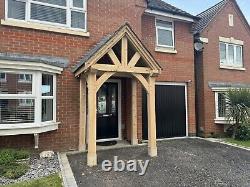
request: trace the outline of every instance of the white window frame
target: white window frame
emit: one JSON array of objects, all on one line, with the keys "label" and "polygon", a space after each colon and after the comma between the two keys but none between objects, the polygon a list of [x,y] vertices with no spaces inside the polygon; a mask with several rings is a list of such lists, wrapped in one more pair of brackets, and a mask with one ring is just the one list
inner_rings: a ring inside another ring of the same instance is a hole
[{"label": "white window frame", "polygon": [[[22,20],[12,18],[8,18],[8,0],[5,0],[5,19],[8,20],[12,21],[37,23],[54,26],[58,26],[60,28],[67,28],[71,30],[73,30],[87,32],[87,0],[82,0],[83,2],[83,8],[73,7],[73,1],[71,0],[66,0],[66,6],[55,5],[47,3],[31,0],[17,0],[23,2],[25,2],[26,3],[25,18],[26,19]],[[31,14],[30,16],[31,8],[31,3],[34,4],[43,5],[45,6],[63,9],[67,10],[66,11],[66,24],[54,23],[46,21],[37,20],[31,19]],[[72,11],[79,12],[81,12],[85,14],[85,29],[71,27],[71,13]]]},{"label": "white window frame", "polygon": [[[170,19],[155,18],[155,22],[156,34],[156,43],[157,47],[169,48],[173,49],[175,48],[175,44],[174,29],[175,31],[174,21]],[[165,45],[163,45],[159,44],[158,39],[158,29],[169,31],[173,32],[172,33],[173,46]],[[157,26],[157,21],[164,21],[168,22],[172,24],[172,28],[168,28],[159,26]]]},{"label": "white window frame", "polygon": [[0,131],[2,130],[1,129],[6,127],[7,128],[11,127],[12,128],[22,128],[29,127],[29,128],[33,127],[37,127],[48,124],[52,124],[52,123],[56,124],[56,75],[54,74],[50,74],[53,75],[53,96],[48,96],[53,99],[53,120],[51,121],[42,122],[41,115],[42,117],[42,89],[41,91],[42,84],[42,74],[48,74],[50,73],[42,72],[29,71],[13,70],[7,70],[3,72],[5,73],[26,74],[32,74],[32,93],[30,94],[0,94],[0,99],[34,99],[35,103],[34,119],[34,123],[27,123],[7,124],[0,124]]},{"label": "white window frame", "polygon": [[6,73],[2,72],[0,72],[0,74],[5,74],[5,78],[3,79],[4,78],[0,78],[0,82],[6,82]]},{"label": "white window frame", "polygon": [[219,117],[219,102],[218,104],[219,99],[217,98],[219,98],[219,94],[222,94],[227,92],[225,91],[220,91],[222,92],[217,91],[216,93],[215,91],[215,109],[216,113],[215,111],[216,116],[216,120],[226,120],[226,117]]},{"label": "white window frame", "polygon": [[[32,79],[30,80],[27,79],[26,75],[31,75],[29,74],[25,73],[27,74],[19,74],[19,77],[18,82],[23,83],[28,83],[32,82]],[[20,79],[20,75],[23,75],[24,77],[24,79]],[[33,76],[32,75],[32,77],[33,77]]]},{"label": "white window frame", "polygon": [[[243,46],[241,45],[231,43],[223,42],[219,42],[219,53],[221,54],[220,48],[220,44],[225,44],[226,46],[226,60],[222,61],[224,62],[222,64],[221,57],[220,55],[220,66],[223,67],[229,67],[240,68],[244,68],[243,52]],[[229,49],[228,51],[229,45],[232,45],[234,48],[234,58],[233,63],[229,63]],[[236,48],[239,47],[241,48],[241,55],[242,59],[241,64],[238,64],[236,60]]]}]

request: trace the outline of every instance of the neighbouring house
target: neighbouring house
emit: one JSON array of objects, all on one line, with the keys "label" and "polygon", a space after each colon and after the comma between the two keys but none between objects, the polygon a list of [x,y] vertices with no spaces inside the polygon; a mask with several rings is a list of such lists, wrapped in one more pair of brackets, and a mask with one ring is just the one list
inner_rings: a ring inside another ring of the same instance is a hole
[{"label": "neighbouring house", "polygon": [[214,6],[196,16],[201,17],[194,27],[195,37],[195,46],[197,50],[195,54],[196,77],[197,115],[198,127],[197,131],[203,136],[209,136],[223,133],[228,127],[228,121],[226,118],[226,101],[224,93],[228,90],[234,88],[250,88],[250,55],[248,51],[250,47],[250,28],[247,21],[235,0],[223,0]]},{"label": "neighbouring house", "polygon": [[44,150],[66,151],[71,150],[88,150],[88,165],[92,166],[96,164],[96,142],[114,140],[127,140],[136,145],[143,140],[149,139],[149,155],[157,156],[156,138],[164,138],[196,135],[194,55],[192,25],[199,18],[159,0],[117,0],[113,1],[101,0],[28,0],[24,1],[14,0],[1,0],[0,6],[0,147],[34,147]]}]

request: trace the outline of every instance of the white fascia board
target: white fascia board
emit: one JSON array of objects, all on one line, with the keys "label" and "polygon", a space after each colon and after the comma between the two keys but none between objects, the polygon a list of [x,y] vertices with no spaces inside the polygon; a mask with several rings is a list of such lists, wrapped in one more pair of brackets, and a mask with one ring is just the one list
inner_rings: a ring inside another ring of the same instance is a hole
[{"label": "white fascia board", "polygon": [[63,70],[63,68],[50,65],[42,63],[36,62],[24,62],[16,61],[4,60],[0,60],[0,69],[7,69],[24,70],[40,71],[49,72],[47,73],[52,73],[61,74],[61,73]]},{"label": "white fascia board", "polygon": [[189,22],[194,22],[194,19],[187,17],[179,15],[171,14],[172,13],[167,13],[160,11],[153,10],[149,9],[147,9],[146,8],[145,13],[150,14],[152,14],[158,16],[166,17],[178,20]]}]

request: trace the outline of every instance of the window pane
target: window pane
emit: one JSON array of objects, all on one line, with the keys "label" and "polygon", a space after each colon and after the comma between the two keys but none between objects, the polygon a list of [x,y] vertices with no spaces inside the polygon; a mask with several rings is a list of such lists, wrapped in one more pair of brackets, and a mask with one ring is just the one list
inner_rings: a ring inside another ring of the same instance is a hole
[{"label": "window pane", "polygon": [[32,4],[31,5],[31,19],[37,20],[50,22],[55,23],[66,24],[66,10],[64,9],[56,8],[42,5]]},{"label": "window pane", "polygon": [[242,65],[242,47],[240,46],[236,46],[236,64],[238,65]]},{"label": "window pane", "polygon": [[50,4],[58,5],[62,6],[66,6],[66,0],[34,0],[32,1],[37,1]]},{"label": "window pane", "polygon": [[76,28],[86,29],[85,28],[85,13],[72,11],[71,14],[71,27]]},{"label": "window pane", "polygon": [[6,124],[25,123],[33,123],[34,121],[34,105],[35,101],[32,99],[25,99],[25,103],[24,100],[12,99],[0,99],[0,124]]},{"label": "window pane", "polygon": [[0,81],[6,81],[6,74],[4,73],[0,73]]},{"label": "window pane", "polygon": [[20,74],[10,73],[6,73],[6,81],[0,81],[0,94],[32,94],[32,74]]},{"label": "window pane", "polygon": [[73,0],[73,7],[82,8],[83,8],[83,1],[85,0]]},{"label": "window pane", "polygon": [[53,96],[53,75],[43,74],[42,77],[42,96]]},{"label": "window pane", "polygon": [[228,60],[229,64],[233,64],[234,62],[234,46],[232,45],[228,45]]},{"label": "window pane", "polygon": [[225,63],[226,61],[226,44],[224,43],[220,43],[220,61],[221,63]]},{"label": "window pane", "polygon": [[173,46],[173,43],[172,32],[167,30],[158,29],[158,45],[171,46]]},{"label": "window pane", "polygon": [[218,113],[219,117],[226,117],[226,101],[224,93],[218,93]]},{"label": "window pane", "polygon": [[8,18],[11,18],[23,20],[25,19],[25,9],[26,3],[24,2],[13,0],[8,0]]},{"label": "window pane", "polygon": [[53,120],[53,99],[42,99],[42,122],[51,121]]},{"label": "window pane", "polygon": [[168,28],[172,28],[172,23],[170,22],[159,20],[156,21],[156,26]]}]

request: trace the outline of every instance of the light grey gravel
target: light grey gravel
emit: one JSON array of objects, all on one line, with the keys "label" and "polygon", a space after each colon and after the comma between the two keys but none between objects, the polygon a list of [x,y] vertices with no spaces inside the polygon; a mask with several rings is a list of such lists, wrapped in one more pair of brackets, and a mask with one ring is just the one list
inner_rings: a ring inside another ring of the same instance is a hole
[{"label": "light grey gravel", "polygon": [[[86,153],[72,155],[68,155],[69,161],[77,183],[79,187],[91,186],[114,187],[118,186],[121,187],[132,187],[136,186],[141,187],[147,186],[188,187],[222,187],[232,186],[241,187],[250,187],[250,151],[248,151],[230,146],[198,139],[182,139],[180,140],[172,140],[159,142],[157,143],[158,151],[158,157],[154,158],[150,158],[147,154],[147,146],[118,149],[114,150],[100,151],[98,153],[98,166],[91,168],[86,166]],[[145,175],[143,176],[139,176],[138,172],[117,172],[113,171],[107,172],[103,172],[101,164],[103,160],[109,160],[113,161],[114,156],[118,156],[120,160],[130,160],[134,159],[139,160],[151,159]]]},{"label": "light grey gravel", "polygon": [[24,175],[16,180],[4,178],[5,177],[0,177],[0,186],[3,185],[25,181],[32,179],[39,179],[39,178],[48,176],[52,174],[58,173],[60,171],[60,167],[57,154],[56,154],[51,158],[39,158],[39,156],[32,156],[29,161],[30,167],[29,171]]}]

